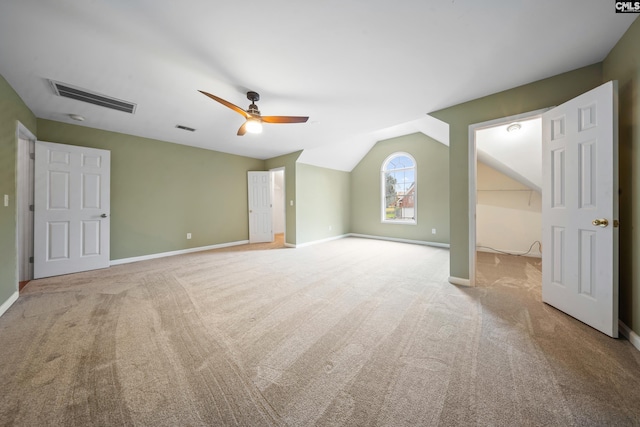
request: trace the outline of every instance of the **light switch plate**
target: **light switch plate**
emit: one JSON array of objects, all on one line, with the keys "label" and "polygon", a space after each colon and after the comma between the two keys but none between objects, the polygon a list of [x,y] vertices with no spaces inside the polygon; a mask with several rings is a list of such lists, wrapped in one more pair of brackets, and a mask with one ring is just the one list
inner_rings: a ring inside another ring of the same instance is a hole
[{"label": "light switch plate", "polygon": [[4,197],[4,206],[7,207],[9,206],[9,195],[5,194]]}]

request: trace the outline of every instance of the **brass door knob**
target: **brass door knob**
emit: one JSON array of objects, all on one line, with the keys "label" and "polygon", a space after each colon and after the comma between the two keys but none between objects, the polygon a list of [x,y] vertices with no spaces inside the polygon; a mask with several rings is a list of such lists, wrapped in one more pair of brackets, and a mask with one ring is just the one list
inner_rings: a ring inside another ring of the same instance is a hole
[{"label": "brass door knob", "polygon": [[592,221],[592,225],[597,226],[603,227],[603,228],[608,226],[609,222],[606,218],[602,218],[600,219],[596,219]]}]

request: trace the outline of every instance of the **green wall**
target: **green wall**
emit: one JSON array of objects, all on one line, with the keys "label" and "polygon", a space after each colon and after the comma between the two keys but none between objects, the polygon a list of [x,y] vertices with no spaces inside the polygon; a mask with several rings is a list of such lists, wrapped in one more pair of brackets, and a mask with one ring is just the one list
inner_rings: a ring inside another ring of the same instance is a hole
[{"label": "green wall", "polygon": [[[449,151],[448,147],[421,133],[417,133],[378,142],[351,172],[351,233],[443,243],[449,243]],[[416,225],[381,223],[381,202],[380,170],[385,159],[393,153],[398,151],[407,152],[413,156],[417,164],[417,212],[418,216]],[[437,231],[435,235],[431,233],[434,227]]]},{"label": "green wall", "polygon": [[640,100],[640,19],[637,19],[609,54],[603,63],[604,81],[618,80],[619,100],[619,176],[621,192],[620,199],[620,319],[640,336],[640,181]]},{"label": "green wall", "polygon": [[[16,240],[17,218],[16,195],[17,186],[16,181],[17,139],[16,135],[17,125],[18,120],[36,136],[36,118],[2,76],[0,76],[0,306],[17,291],[18,280],[17,273],[17,255]],[[4,207],[3,200],[5,194],[9,196],[9,207]]]},{"label": "green wall", "polygon": [[469,143],[468,134],[470,125],[513,115],[529,112],[558,105],[603,83],[602,62],[566,73],[471,101],[431,113],[431,115],[449,124],[450,140],[450,218],[451,237],[450,248],[450,276],[465,279],[469,278],[469,269],[468,168]]},{"label": "green wall", "polygon": [[[38,140],[111,150],[111,260],[238,241],[248,240],[247,170],[264,170],[264,161],[150,139],[46,120],[38,119]],[[192,240],[185,239],[188,232],[192,233]]]},{"label": "green wall", "polygon": [[[296,162],[303,151],[300,151],[269,159],[265,161],[265,170],[284,168],[285,172],[285,201],[286,205],[285,216],[285,238],[287,244],[295,246],[297,241],[297,232],[296,223],[297,219],[296,184],[297,179],[296,168]],[[293,205],[289,202],[293,201]]]},{"label": "green wall", "polygon": [[297,214],[297,245],[343,235],[349,233],[350,207],[350,173],[336,170],[298,163],[296,176]]}]

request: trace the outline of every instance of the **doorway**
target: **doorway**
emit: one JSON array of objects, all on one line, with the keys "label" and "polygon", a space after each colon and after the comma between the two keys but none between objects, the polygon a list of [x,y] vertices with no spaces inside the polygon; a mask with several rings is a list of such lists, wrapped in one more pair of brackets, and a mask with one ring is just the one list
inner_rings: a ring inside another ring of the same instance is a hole
[{"label": "doorway", "polygon": [[285,167],[269,170],[272,174],[272,197],[273,205],[272,226],[274,234],[274,238],[278,241],[281,241],[283,246],[286,241],[286,204],[285,181]]},{"label": "doorway", "polygon": [[477,245],[477,131],[499,124],[518,121],[540,115],[542,119],[542,243],[546,248],[542,255],[543,261],[541,295],[542,301],[572,316],[586,324],[612,337],[618,337],[618,192],[618,138],[617,81],[610,81],[546,111],[539,111],[469,126],[469,241],[469,285],[476,285]]},{"label": "doorway", "polygon": [[469,127],[469,286],[475,286],[477,279],[477,251],[520,254],[527,252],[540,257],[541,245],[541,147],[542,143],[541,116],[545,109],[476,124]]},{"label": "doorway", "polygon": [[268,171],[248,171],[248,191],[249,243],[275,243],[282,246],[286,246],[285,233],[286,228],[285,201],[286,196],[285,185],[285,168],[276,168]]}]

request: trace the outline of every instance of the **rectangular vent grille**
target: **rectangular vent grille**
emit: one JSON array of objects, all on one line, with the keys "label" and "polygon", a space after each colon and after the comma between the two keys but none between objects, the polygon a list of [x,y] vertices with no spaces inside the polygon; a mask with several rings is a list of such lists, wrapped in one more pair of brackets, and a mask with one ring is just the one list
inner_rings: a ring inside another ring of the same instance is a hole
[{"label": "rectangular vent grille", "polygon": [[133,114],[136,108],[136,104],[111,97],[90,92],[90,91],[62,83],[50,80],[52,87],[56,95],[88,103],[115,110]]},{"label": "rectangular vent grille", "polygon": [[176,125],[176,128],[181,129],[187,131],[194,132],[196,129],[189,127],[181,125]]}]

